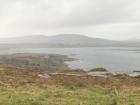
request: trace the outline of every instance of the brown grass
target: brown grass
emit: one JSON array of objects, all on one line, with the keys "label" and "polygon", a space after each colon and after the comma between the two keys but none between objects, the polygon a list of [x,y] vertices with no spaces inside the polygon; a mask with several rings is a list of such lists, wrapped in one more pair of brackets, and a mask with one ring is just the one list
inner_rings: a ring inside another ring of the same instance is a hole
[{"label": "brown grass", "polygon": [[[127,88],[132,89],[136,89],[140,88],[140,77],[131,77],[127,75],[118,75],[110,77],[105,78],[103,77],[98,77],[86,75],[77,76],[75,75],[69,75],[61,74],[51,75],[51,78],[42,78],[38,76],[42,72],[34,70],[30,71],[26,70],[20,70],[16,68],[8,67],[1,67],[0,70],[0,85],[7,85],[14,86],[21,85],[32,84],[36,84],[40,86],[55,85],[61,85],[69,87],[74,86],[81,87],[100,86],[105,87],[114,88],[114,87],[121,90],[122,88],[127,89]],[[66,71],[65,72],[66,74]]]}]

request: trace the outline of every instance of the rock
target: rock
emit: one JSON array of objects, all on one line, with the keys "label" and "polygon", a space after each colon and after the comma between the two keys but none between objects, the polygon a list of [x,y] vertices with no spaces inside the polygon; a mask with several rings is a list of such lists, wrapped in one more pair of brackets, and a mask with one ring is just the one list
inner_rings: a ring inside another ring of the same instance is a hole
[{"label": "rock", "polygon": [[140,72],[132,72],[134,73],[130,73],[129,76],[134,77],[140,76]]},{"label": "rock", "polygon": [[88,75],[101,77],[106,77],[114,75],[113,73],[109,72],[88,72]]},{"label": "rock", "polygon": [[41,78],[51,78],[51,76],[47,74],[39,74],[37,75]]}]

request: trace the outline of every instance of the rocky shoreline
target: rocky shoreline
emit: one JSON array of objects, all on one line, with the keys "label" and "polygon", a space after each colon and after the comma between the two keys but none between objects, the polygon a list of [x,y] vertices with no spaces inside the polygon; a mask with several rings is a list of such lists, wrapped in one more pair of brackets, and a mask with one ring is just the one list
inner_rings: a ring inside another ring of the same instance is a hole
[{"label": "rocky shoreline", "polygon": [[12,67],[21,69],[33,70],[37,70],[41,72],[45,75],[49,75],[47,74],[50,73],[53,75],[58,74],[71,75],[75,75],[80,76],[87,75],[101,77],[108,77],[118,75],[124,75],[124,74],[129,76],[134,77],[140,76],[140,72],[136,70],[130,73],[129,73],[111,72],[104,68],[95,68],[88,71],[82,70],[83,69],[78,69],[74,70],[70,68],[69,67],[65,62],[67,62],[76,60],[78,59],[71,58],[66,55],[51,54],[47,54],[29,53],[17,53],[13,54],[5,55],[0,55],[0,66]]},{"label": "rocky shoreline", "polygon": [[[140,86],[140,76],[137,76],[133,77],[126,74],[118,74],[106,76],[104,75],[94,75],[83,71],[75,70],[69,70],[61,72],[48,73],[44,73],[40,71],[30,70],[22,70],[17,68],[11,67],[0,67],[0,85],[10,85],[14,86],[16,85],[37,84],[42,87],[50,85],[59,85],[71,87],[71,86],[82,87],[89,87],[98,86],[107,87],[111,88],[113,86],[114,88],[114,86],[119,89],[121,88],[128,87],[134,89],[137,87],[138,89]],[[96,71],[95,73],[97,73]]]}]

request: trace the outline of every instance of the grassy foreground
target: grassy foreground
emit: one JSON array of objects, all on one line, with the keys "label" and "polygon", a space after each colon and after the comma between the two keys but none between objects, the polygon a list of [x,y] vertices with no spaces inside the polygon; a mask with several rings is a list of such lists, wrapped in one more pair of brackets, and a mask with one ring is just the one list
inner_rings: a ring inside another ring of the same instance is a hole
[{"label": "grassy foreground", "polygon": [[50,86],[45,88],[36,86],[29,86],[25,85],[27,86],[12,87],[14,88],[8,87],[0,87],[0,105],[140,105],[140,94],[121,93],[120,92],[117,96],[114,91],[112,91],[109,89],[105,89],[97,87],[91,88],[69,88],[61,86]]},{"label": "grassy foreground", "polygon": [[[2,68],[1,66],[0,71],[0,105],[140,105],[140,87],[138,82],[140,78],[132,78],[125,76],[120,78],[116,77],[108,79],[91,77],[81,77],[73,76],[61,75],[57,75],[49,79],[45,79],[38,77],[38,72],[17,70],[14,68]],[[122,84],[117,88],[113,88],[112,85],[116,87],[119,83],[116,82],[120,80]],[[122,81],[126,81],[125,79],[131,83],[123,83]],[[112,81],[114,81],[118,84],[114,84]],[[111,81],[112,82],[107,83],[109,82],[107,81]],[[90,83],[88,82],[92,83],[94,84],[88,84]],[[93,82],[97,81],[97,83]],[[133,81],[134,84],[132,84]],[[105,86],[103,85],[106,84]]]}]

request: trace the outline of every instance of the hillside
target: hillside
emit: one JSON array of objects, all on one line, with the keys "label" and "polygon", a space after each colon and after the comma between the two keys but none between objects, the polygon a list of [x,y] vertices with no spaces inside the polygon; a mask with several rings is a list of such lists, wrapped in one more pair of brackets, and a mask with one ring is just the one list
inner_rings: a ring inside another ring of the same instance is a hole
[{"label": "hillside", "polygon": [[112,40],[104,39],[100,38],[88,37],[84,35],[74,34],[60,34],[53,36],[39,35],[25,36],[21,37],[9,38],[0,38],[0,48],[16,48],[20,47],[27,48],[37,48],[54,47],[96,47],[101,46],[101,47],[105,46],[110,47],[140,47],[140,41],[129,40],[121,41]]},{"label": "hillside", "polygon": [[41,43],[56,44],[81,44],[96,43],[102,43],[113,42],[113,41],[105,39],[96,38],[88,37],[84,35],[74,34],[58,34],[60,35],[51,36],[39,35],[25,36],[21,37],[9,38],[2,38],[0,39],[0,43]]},{"label": "hillside", "polygon": [[84,35],[74,34],[58,34],[60,35],[53,36],[48,38],[48,43],[59,44],[59,43],[64,44],[72,44],[70,45],[75,44],[102,44],[113,43],[114,41],[109,40],[105,39],[97,38],[88,37]]}]

